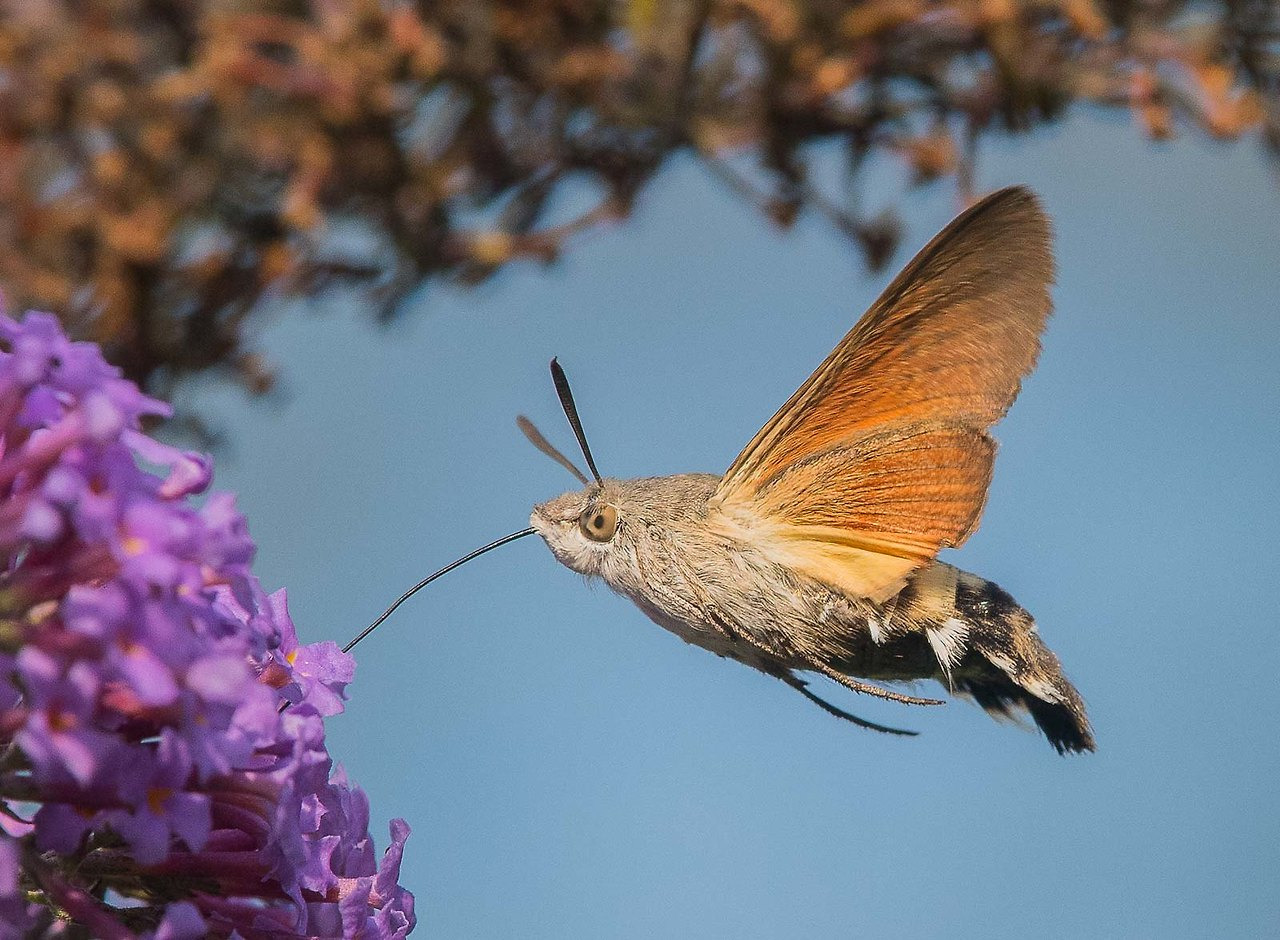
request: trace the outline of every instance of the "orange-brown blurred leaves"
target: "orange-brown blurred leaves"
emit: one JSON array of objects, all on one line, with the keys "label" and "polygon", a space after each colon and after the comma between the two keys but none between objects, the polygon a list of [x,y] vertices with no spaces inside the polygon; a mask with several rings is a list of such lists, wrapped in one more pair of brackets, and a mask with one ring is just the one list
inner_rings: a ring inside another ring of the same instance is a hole
[{"label": "orange-brown blurred leaves", "polygon": [[[899,160],[914,184],[955,177],[962,198],[971,198],[975,142],[985,133],[1033,129],[1079,100],[1129,109],[1142,133],[1161,140],[1190,127],[1222,139],[1260,134],[1274,153],[1280,150],[1280,55],[1274,5],[1263,0],[861,0],[435,0],[8,0],[0,16],[0,279],[11,306],[54,309],[79,333],[101,340],[132,376],[154,387],[196,370],[220,367],[257,392],[270,386],[270,371],[246,340],[245,323],[265,293],[311,293],[337,277],[361,280],[381,314],[424,277],[477,281],[517,259],[555,260],[573,235],[627,214],[637,194],[673,152],[689,151],[774,224],[789,225],[801,211],[824,216],[876,265],[890,258],[900,229],[892,214],[870,214],[858,204],[858,172],[872,153]],[[825,194],[808,178],[806,145],[821,138],[845,140],[847,191]],[[576,215],[552,198],[564,188],[576,193]]]}]

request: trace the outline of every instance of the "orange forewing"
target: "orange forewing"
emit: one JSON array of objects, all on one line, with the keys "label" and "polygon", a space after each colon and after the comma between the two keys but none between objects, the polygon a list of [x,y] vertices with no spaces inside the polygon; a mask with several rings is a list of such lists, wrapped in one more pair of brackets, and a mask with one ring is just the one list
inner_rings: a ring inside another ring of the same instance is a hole
[{"label": "orange forewing", "polygon": [[[962,214],[920,252],[811,376],[742,451],[721,482],[714,499],[727,526],[751,529],[764,549],[813,576],[855,594],[881,599],[895,592],[907,574],[945,546],[959,544],[977,527],[995,451],[985,429],[1005,413],[1038,355],[1040,333],[1049,313],[1052,266],[1048,224],[1033,195],[1023,188],[999,191]],[[857,564],[838,562],[853,551]]]},{"label": "orange forewing", "polygon": [[757,495],[753,505],[759,513],[797,525],[852,529],[865,534],[900,556],[924,560],[934,555],[939,544],[964,537],[976,524],[989,482],[995,444],[984,432],[960,427],[915,427],[878,435],[798,464]]}]

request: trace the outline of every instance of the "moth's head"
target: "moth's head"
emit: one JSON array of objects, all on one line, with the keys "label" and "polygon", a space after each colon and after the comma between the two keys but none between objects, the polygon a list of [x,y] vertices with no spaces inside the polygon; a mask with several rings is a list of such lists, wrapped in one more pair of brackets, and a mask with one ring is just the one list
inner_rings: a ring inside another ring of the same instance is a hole
[{"label": "moth's head", "polygon": [[573,570],[586,575],[607,576],[616,565],[632,557],[631,542],[634,534],[632,522],[626,510],[621,481],[605,480],[600,484],[591,483],[582,490],[569,492],[534,507],[529,521],[560,562]]},{"label": "moth's head", "polygon": [[570,568],[583,574],[609,577],[619,573],[618,564],[635,555],[629,548],[631,528],[626,519],[627,485],[624,481],[603,479],[600,475],[586,440],[567,378],[554,358],[550,363],[553,379],[562,407],[579,444],[591,474],[591,479],[550,443],[527,418],[520,416],[517,422],[521,430],[534,446],[568,470],[583,484],[583,489],[570,492],[535,506],[530,518],[531,526],[542,536],[557,559]]}]

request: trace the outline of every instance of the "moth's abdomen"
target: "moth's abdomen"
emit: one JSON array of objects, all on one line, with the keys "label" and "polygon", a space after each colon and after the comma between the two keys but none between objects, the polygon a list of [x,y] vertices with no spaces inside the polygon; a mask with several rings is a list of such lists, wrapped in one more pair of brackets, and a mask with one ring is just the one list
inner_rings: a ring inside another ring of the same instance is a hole
[{"label": "moth's abdomen", "polygon": [[1024,708],[1060,753],[1092,751],[1095,745],[1082,698],[1064,675],[1058,657],[1040,640],[1033,617],[995,583],[938,562],[913,577],[892,608],[890,629],[921,630],[939,662],[944,678],[955,693],[969,695],[988,712],[1001,717]]},{"label": "moth's abdomen", "polygon": [[996,584],[961,571],[956,592],[957,611],[970,625],[971,653],[955,673],[955,691],[969,695],[990,714],[1003,715],[1024,707],[1059,753],[1092,751],[1096,746],[1081,697],[1063,673],[1058,657],[1040,639],[1033,618]]},{"label": "moth's abdomen", "polygon": [[1040,639],[1033,617],[996,584],[946,564],[935,563],[916,573],[902,591],[884,605],[882,616],[869,618],[866,629],[843,641],[828,663],[848,675],[872,679],[935,678],[956,694],[969,696],[993,716],[1007,716],[1025,709],[1059,753],[1093,751],[1094,741],[1081,697],[1064,675],[1057,657]]}]

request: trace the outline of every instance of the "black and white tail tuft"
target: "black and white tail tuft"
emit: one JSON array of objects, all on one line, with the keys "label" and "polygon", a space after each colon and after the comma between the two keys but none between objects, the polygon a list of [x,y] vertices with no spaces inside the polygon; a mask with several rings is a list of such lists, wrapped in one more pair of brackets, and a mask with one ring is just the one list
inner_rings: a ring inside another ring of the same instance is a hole
[{"label": "black and white tail tuft", "polygon": [[981,707],[996,716],[1008,716],[1020,707],[1026,710],[1059,753],[1094,751],[1095,743],[1081,696],[1063,674],[1058,658],[1039,638],[1034,620],[1013,598],[994,583],[960,571],[955,596],[957,618],[967,623],[969,653],[953,676],[955,692],[971,696]]}]

